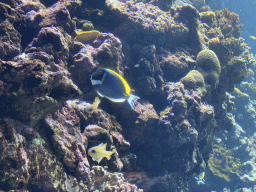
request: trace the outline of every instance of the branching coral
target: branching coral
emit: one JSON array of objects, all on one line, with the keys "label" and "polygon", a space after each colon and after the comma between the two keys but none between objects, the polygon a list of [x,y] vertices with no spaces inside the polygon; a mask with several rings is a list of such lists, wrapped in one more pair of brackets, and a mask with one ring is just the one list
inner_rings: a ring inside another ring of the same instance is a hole
[{"label": "branching coral", "polygon": [[239,17],[236,13],[230,12],[229,13],[228,9],[223,9],[225,10],[217,11],[215,12],[216,16],[216,20],[212,23],[212,27],[220,27],[222,32],[225,37],[233,37],[238,38],[240,35],[243,25],[241,24],[239,24]]},{"label": "branching coral", "polygon": [[233,180],[236,177],[234,176],[239,176],[239,175],[238,171],[241,165],[240,161],[238,158],[234,158],[232,155],[231,151],[229,150],[225,147],[221,145],[216,144],[212,147],[214,147],[213,152],[214,153],[212,157],[211,156],[208,162],[208,164],[210,169],[213,173],[215,175],[221,178],[223,178],[227,181],[229,182]]},{"label": "branching coral", "polygon": [[200,17],[201,21],[205,23],[210,26],[211,26],[214,21],[216,18],[216,16],[214,12],[210,11],[208,11],[200,13]]}]

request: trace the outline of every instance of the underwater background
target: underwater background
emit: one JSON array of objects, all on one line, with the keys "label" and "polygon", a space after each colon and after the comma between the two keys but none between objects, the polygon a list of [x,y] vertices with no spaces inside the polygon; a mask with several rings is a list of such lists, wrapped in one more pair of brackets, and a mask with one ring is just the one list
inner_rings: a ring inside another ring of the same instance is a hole
[{"label": "underwater background", "polygon": [[256,1],[252,0],[59,0],[0,0],[0,191],[31,192],[78,192],[82,191],[89,192],[209,192],[256,192],[256,86],[255,81],[256,29],[255,25],[256,11]]}]

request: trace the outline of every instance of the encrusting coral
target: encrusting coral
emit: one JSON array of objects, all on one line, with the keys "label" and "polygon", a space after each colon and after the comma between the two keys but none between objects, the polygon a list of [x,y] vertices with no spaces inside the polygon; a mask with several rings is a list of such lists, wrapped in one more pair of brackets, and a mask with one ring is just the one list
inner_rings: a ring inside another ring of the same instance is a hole
[{"label": "encrusting coral", "polygon": [[94,181],[94,185],[92,186],[91,190],[95,191],[110,192],[123,191],[138,192],[142,192],[143,190],[137,188],[137,186],[130,184],[124,181],[125,180],[122,173],[117,173],[119,172],[113,173],[108,172],[105,168],[104,168],[100,166],[93,166],[91,171],[92,177]]},{"label": "encrusting coral", "polygon": [[229,182],[233,180],[236,176],[239,176],[239,169],[241,165],[240,160],[237,158],[232,157],[232,152],[225,147],[224,147],[219,144],[215,144],[213,147],[213,156],[209,158],[208,164],[210,169],[213,173],[215,175],[221,178],[223,178],[227,181]]}]

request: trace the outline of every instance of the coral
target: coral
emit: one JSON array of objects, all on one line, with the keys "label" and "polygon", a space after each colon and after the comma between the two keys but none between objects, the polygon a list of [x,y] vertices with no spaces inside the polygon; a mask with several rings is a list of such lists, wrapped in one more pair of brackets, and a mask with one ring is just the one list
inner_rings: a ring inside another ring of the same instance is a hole
[{"label": "coral", "polygon": [[[252,132],[255,127],[254,118],[256,113],[252,102],[246,96],[246,87],[253,92],[253,80],[251,75],[250,85],[242,85],[241,94],[236,90],[235,98],[227,94],[226,90],[232,90],[233,83],[238,83],[244,79],[246,74],[253,65],[253,59],[242,39],[236,39],[240,29],[238,16],[227,11],[213,12],[206,6],[200,15],[196,8],[190,5],[191,1],[155,0],[102,0],[88,1],[68,0],[55,1],[37,0],[4,0],[0,5],[0,142],[0,190],[38,191],[140,191],[141,186],[147,191],[188,191],[188,181],[197,174],[203,171],[210,156],[214,134],[221,128],[229,129],[235,125],[234,118],[253,126],[246,128],[246,132]],[[88,111],[97,93],[92,87],[89,77],[99,67],[110,68],[123,76],[140,96],[133,111],[127,102],[115,103],[103,98],[99,107],[92,112]],[[107,143],[108,150],[115,152],[108,161],[104,159],[98,164],[88,154],[88,149],[101,143]],[[81,30],[95,30],[101,32],[89,46],[73,40]],[[242,107],[234,106],[233,98],[237,102],[245,100],[249,102]],[[201,50],[209,48],[215,53],[208,51],[204,59],[200,58]],[[238,114],[234,117],[226,113],[233,109]],[[131,174],[125,180],[121,171]],[[201,2],[205,1],[193,0],[194,4]],[[249,115],[239,114],[242,110]],[[194,56],[198,53],[197,62]],[[137,187],[127,182],[135,183]],[[239,77],[236,81],[233,76]],[[74,12],[80,6],[79,11]]]},{"label": "coral", "polygon": [[122,173],[111,173],[107,171],[107,170],[100,166],[93,166],[91,172],[93,179],[94,182],[92,187],[91,190],[99,190],[103,192],[107,192],[124,191],[138,192],[142,192],[144,190],[139,189],[134,185],[124,182],[124,178]]},{"label": "coral", "polygon": [[[0,4],[1,16],[0,14],[1,22],[9,20],[8,21],[11,23],[15,25],[15,26],[21,22],[22,18],[18,10],[14,9],[13,6],[8,5],[8,3],[4,1],[5,2],[1,2]],[[11,2],[10,4],[12,4]]]},{"label": "coral", "polygon": [[242,38],[237,39],[233,38],[229,38],[223,39],[223,38],[216,30],[216,33],[212,35],[209,36],[213,37],[209,40],[209,48],[213,50],[216,54],[217,55],[222,67],[220,76],[219,81],[222,88],[230,92],[232,92],[234,88],[234,84],[236,84],[240,83],[251,73],[249,69],[250,68],[254,66],[255,61],[251,54],[249,54],[249,50],[250,48],[244,43]]},{"label": "coral", "polygon": [[216,18],[216,16],[214,12],[210,11],[208,11],[200,13],[200,18],[201,22],[203,22],[207,24],[209,26],[211,26],[214,21]]},{"label": "coral", "polygon": [[78,1],[72,1],[68,0],[64,2],[59,1],[52,6],[48,8],[44,9],[42,9],[43,5],[42,4],[39,10],[38,7],[32,6],[28,3],[25,0],[18,8],[22,10],[26,9],[25,16],[24,14],[26,25],[27,23],[27,27],[33,30],[39,31],[40,29],[44,27],[55,26],[55,27],[60,26],[65,29],[68,33],[72,33],[74,31],[75,27],[74,21],[72,21],[70,16],[70,12],[73,12],[76,8],[80,6],[82,4]]},{"label": "coral", "polygon": [[[132,70],[127,72],[127,74],[131,74],[131,76],[127,75],[127,79],[131,82],[133,82],[132,86],[136,87],[140,95],[150,100],[151,96],[157,94],[157,90],[161,87],[162,81],[160,77],[163,75],[160,64],[158,62],[156,54],[156,48],[154,45],[150,45],[143,48],[140,53],[136,52],[139,53],[141,58],[137,65],[132,68]],[[139,47],[134,46],[134,51]]]},{"label": "coral", "polygon": [[238,88],[234,88],[234,92],[239,96],[237,97],[244,97],[250,99],[250,96],[248,94],[244,93],[241,92]]},{"label": "coral", "polygon": [[20,190],[25,191],[29,188],[34,191],[64,191],[63,186],[65,178],[62,164],[61,164],[56,156],[52,155],[48,150],[49,145],[43,140],[35,130],[31,127],[14,120],[6,118],[2,118],[4,119],[0,119],[0,144],[0,174],[1,180],[0,182],[1,190]]},{"label": "coral", "polygon": [[[3,117],[9,116],[16,119],[34,124],[40,119],[51,113],[57,109],[59,105],[63,100],[80,96],[81,92],[68,77],[68,73],[67,71],[52,64],[57,72],[53,72],[51,67],[46,65],[45,63],[38,59],[33,59],[33,54],[29,54],[24,58],[20,58],[15,62],[8,62],[0,61],[0,76],[4,77],[0,81],[2,82],[1,86],[0,105],[3,110],[0,112],[0,116]],[[58,72],[62,70],[62,73]],[[42,58],[42,60],[47,58]]]},{"label": "coral", "polygon": [[233,37],[238,38],[240,35],[243,25],[241,24],[239,24],[239,17],[236,13],[230,12],[229,13],[228,9],[223,9],[223,10],[215,12],[216,18],[212,24],[212,27],[220,27],[222,32],[225,37]]},{"label": "coral", "polygon": [[224,68],[223,66],[223,70],[222,70],[225,75],[226,76],[222,76],[222,80],[221,81],[224,85],[228,85],[230,88],[236,84],[240,83],[241,82],[247,77],[248,73],[248,69],[246,64],[246,60],[245,60],[242,58],[237,57],[233,57],[228,63]]},{"label": "coral", "polygon": [[[214,118],[214,112],[213,107],[205,104],[201,102],[201,94],[195,90],[189,91],[185,89],[183,85],[179,83],[174,84],[169,82],[164,88],[167,94],[167,98],[169,105],[161,114],[160,118],[160,122],[167,130],[168,128],[169,141],[173,147],[178,147],[187,143],[193,143],[197,142],[201,140],[205,137],[206,132],[215,127],[211,124],[209,120]],[[188,118],[191,114],[189,113],[193,113],[193,116],[197,114],[199,119],[195,121]],[[205,125],[206,122],[210,123],[209,125]],[[205,128],[201,127],[204,123]],[[201,131],[201,129],[206,129],[205,131]],[[200,129],[200,135],[198,132]]]},{"label": "coral", "polygon": [[201,74],[201,73],[196,70],[191,70],[187,75],[180,80],[181,82],[182,83],[183,83],[185,88],[196,89],[198,88],[200,92],[204,93],[206,91],[205,89],[205,85],[204,78]]},{"label": "coral", "polygon": [[45,118],[45,123],[41,123],[43,124],[39,125],[46,128],[41,130],[43,136],[48,132],[52,132],[52,143],[56,151],[57,156],[58,156],[62,159],[62,163],[72,172],[76,173],[76,176],[81,179],[90,183],[90,167],[89,163],[87,159],[86,150],[88,143],[88,138],[81,134],[79,123],[80,120],[74,109],[71,105],[65,104],[67,105],[62,106],[58,111],[50,115]]},{"label": "coral", "polygon": [[39,52],[45,52],[50,55],[53,55],[54,59],[54,62],[59,64],[59,65],[64,67],[68,66],[66,61],[69,56],[69,51],[71,42],[71,38],[67,36],[67,34],[62,32],[59,28],[51,27],[45,27],[40,30],[38,36],[35,38],[33,40],[28,46],[26,50],[26,53]]},{"label": "coral", "polygon": [[21,40],[21,36],[20,34],[8,20],[8,19],[3,22],[0,23],[0,59],[5,60],[9,60],[13,58],[15,56],[19,55],[21,51],[21,44],[20,46]]},{"label": "coral", "polygon": [[233,180],[236,176],[239,176],[239,169],[241,165],[240,160],[237,158],[232,157],[232,152],[225,147],[220,145],[215,144],[213,147],[213,156],[209,158],[208,164],[210,169],[213,173],[215,175],[219,177],[224,179],[229,182]]},{"label": "coral", "polygon": [[65,184],[65,188],[67,192],[75,192],[86,191],[86,192],[90,190],[88,188],[81,179],[79,182],[74,176],[70,175],[65,175],[66,177]]},{"label": "coral", "polygon": [[[159,9],[158,7],[148,3],[140,2],[133,0],[126,3],[121,1],[115,0],[107,0],[106,3],[108,9],[120,18],[122,18],[122,22],[124,21],[128,21],[127,23],[129,27],[129,33],[127,33],[129,36],[128,42],[132,44],[136,44],[147,45],[151,44],[172,47],[172,48],[177,44],[188,40],[189,36],[188,35],[189,29],[184,23],[176,22],[169,12],[165,12]],[[175,9],[174,12],[178,12],[180,11]],[[186,19],[192,19],[187,17],[186,17]],[[186,22],[188,25],[189,23],[187,20]]]},{"label": "coral", "polygon": [[101,67],[107,67],[113,70],[118,72],[119,74],[123,74],[123,65],[124,57],[122,51],[122,45],[119,39],[112,34],[108,33],[100,33],[95,41],[93,46],[87,44],[85,45],[79,42],[74,42],[74,48],[73,64],[70,68],[70,70],[73,80],[84,93],[88,93],[92,89],[89,77],[99,66],[99,62]]},{"label": "coral", "polygon": [[202,37],[200,33],[199,32],[198,27],[199,13],[196,8],[190,5],[184,5],[182,6],[177,8],[176,12],[174,16],[175,21],[178,21],[183,23],[187,26],[189,30],[188,37],[185,42],[190,48],[195,50],[198,51],[204,48],[204,45]]},{"label": "coral", "polygon": [[177,81],[184,76],[197,65],[196,64],[195,60],[192,57],[187,54],[183,52],[178,53],[174,54],[168,53],[164,56],[162,61],[160,61],[160,66],[163,72],[163,77],[168,81]]},{"label": "coral", "polygon": [[221,70],[220,62],[219,62],[218,58],[214,52],[210,50],[203,50],[199,52],[196,59],[198,70],[203,76],[206,84],[210,84],[213,89],[217,86],[219,82],[219,78]]},{"label": "coral", "polygon": [[218,45],[219,47],[220,41],[219,37],[216,37],[209,40],[209,48],[212,49],[217,49]]}]

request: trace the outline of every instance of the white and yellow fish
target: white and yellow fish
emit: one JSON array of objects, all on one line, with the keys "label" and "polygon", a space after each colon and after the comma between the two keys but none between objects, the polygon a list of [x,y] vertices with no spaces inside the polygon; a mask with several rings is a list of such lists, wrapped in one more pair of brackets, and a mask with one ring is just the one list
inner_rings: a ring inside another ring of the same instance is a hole
[{"label": "white and yellow fish", "polygon": [[97,146],[92,147],[88,150],[88,154],[92,157],[93,160],[98,162],[99,164],[104,157],[105,157],[109,160],[111,159],[111,155],[116,152],[112,151],[106,151],[107,143],[104,144],[102,143]]}]

